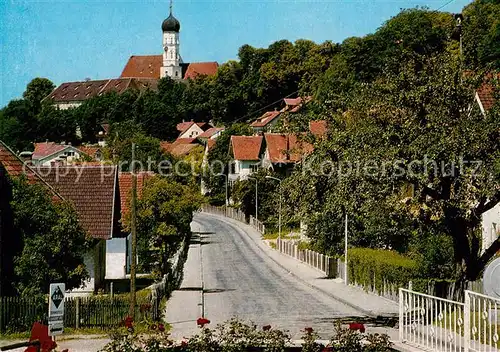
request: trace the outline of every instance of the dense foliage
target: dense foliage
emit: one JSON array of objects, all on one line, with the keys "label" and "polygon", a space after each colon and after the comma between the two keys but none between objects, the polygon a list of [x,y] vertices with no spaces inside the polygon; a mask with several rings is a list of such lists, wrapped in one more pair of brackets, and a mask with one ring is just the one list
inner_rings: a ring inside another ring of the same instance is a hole
[{"label": "dense foliage", "polygon": [[65,282],[67,289],[80,287],[87,275],[83,260],[84,253],[90,248],[92,240],[87,239],[84,231],[79,224],[76,213],[70,203],[59,201],[53,202],[46,189],[39,185],[30,185],[23,178],[13,180],[11,207],[13,216],[13,233],[19,242],[12,244],[8,251],[4,251],[6,256],[12,256],[15,267],[14,275],[11,279],[11,283],[19,294],[27,296],[48,292],[49,284],[55,282]]},{"label": "dense foliage", "polygon": [[144,272],[152,272],[160,278],[169,272],[169,260],[178,249],[182,242],[190,238],[191,232],[190,224],[193,218],[193,213],[201,206],[202,198],[198,190],[190,185],[185,185],[166,177],[155,176],[146,181],[141,198],[138,203],[137,212],[138,254],[140,260],[139,264]]}]

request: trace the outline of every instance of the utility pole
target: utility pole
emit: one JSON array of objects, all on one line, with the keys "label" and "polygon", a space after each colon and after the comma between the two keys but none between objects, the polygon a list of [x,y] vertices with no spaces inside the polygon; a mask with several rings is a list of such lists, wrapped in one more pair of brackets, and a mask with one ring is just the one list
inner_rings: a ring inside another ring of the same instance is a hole
[{"label": "utility pole", "polygon": [[258,220],[258,182],[257,178],[249,177],[247,178],[250,179],[255,180],[255,219]]},{"label": "utility pole", "polygon": [[345,211],[345,258],[344,265],[345,275],[345,279],[344,279],[346,286],[348,283],[348,219],[347,208]]},{"label": "utility pole", "polygon": [[130,170],[132,179],[131,210],[131,258],[130,279],[131,277],[130,286],[130,301],[129,316],[135,319],[136,293],[136,271],[137,249],[137,239],[136,216],[137,186],[137,180],[134,165],[135,167],[135,143],[132,143],[132,160],[130,166]]}]

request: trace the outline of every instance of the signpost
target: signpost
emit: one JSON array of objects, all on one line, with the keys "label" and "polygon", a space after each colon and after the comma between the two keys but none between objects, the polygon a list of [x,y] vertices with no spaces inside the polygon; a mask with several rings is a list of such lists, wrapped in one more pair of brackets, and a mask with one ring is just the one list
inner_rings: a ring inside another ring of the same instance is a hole
[{"label": "signpost", "polygon": [[49,314],[48,318],[49,330],[49,336],[54,336],[59,335],[63,333],[64,317],[64,309],[65,287],[65,283],[58,283],[54,284],[50,284],[49,297]]}]

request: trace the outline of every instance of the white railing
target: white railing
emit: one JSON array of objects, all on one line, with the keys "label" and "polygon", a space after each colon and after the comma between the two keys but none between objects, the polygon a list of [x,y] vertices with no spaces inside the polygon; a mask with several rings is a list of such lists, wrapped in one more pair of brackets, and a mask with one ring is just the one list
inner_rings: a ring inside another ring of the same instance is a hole
[{"label": "white railing", "polygon": [[201,211],[211,214],[223,216],[228,217],[241,222],[246,223],[245,214],[239,210],[234,208],[228,207],[222,206],[224,207],[219,207],[208,205],[202,205]]},{"label": "white railing", "polygon": [[498,351],[499,345],[499,330],[498,321],[500,310],[500,300],[470,291],[465,290],[465,303],[448,300],[400,288],[399,301],[399,341],[423,350],[441,352],[456,351],[475,352]]},{"label": "white railing", "polygon": [[465,323],[464,317],[465,305],[461,303],[407,290],[401,288],[399,295],[399,341],[425,350],[442,352],[455,351],[462,351],[465,345],[464,339]]},{"label": "white railing", "polygon": [[262,234],[266,233],[265,232],[265,225],[260,221],[252,216],[250,216],[250,219],[249,224]]},{"label": "white railing", "polygon": [[499,332],[500,305],[500,300],[495,298],[467,290],[465,293],[465,322],[468,322],[465,329],[466,351],[482,352],[483,351],[497,351],[499,347],[500,331]]},{"label": "white railing", "polygon": [[299,249],[298,245],[294,241],[280,239],[278,238],[276,242],[276,249],[280,252],[287,255],[292,257],[313,267],[323,272],[327,277],[332,278],[336,277],[337,273],[337,262],[334,258],[306,249]]}]

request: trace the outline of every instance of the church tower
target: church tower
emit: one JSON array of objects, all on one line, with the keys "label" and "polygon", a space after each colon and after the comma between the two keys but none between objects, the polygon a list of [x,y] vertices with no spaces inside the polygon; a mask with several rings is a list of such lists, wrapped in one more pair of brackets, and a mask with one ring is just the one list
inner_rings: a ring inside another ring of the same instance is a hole
[{"label": "church tower", "polygon": [[170,2],[170,14],[168,18],[164,20],[162,24],[163,40],[163,64],[160,73],[160,78],[167,77],[167,76],[175,80],[182,79],[182,70],[181,66],[182,60],[179,50],[180,43],[179,39],[180,23],[172,14],[172,0]]}]

